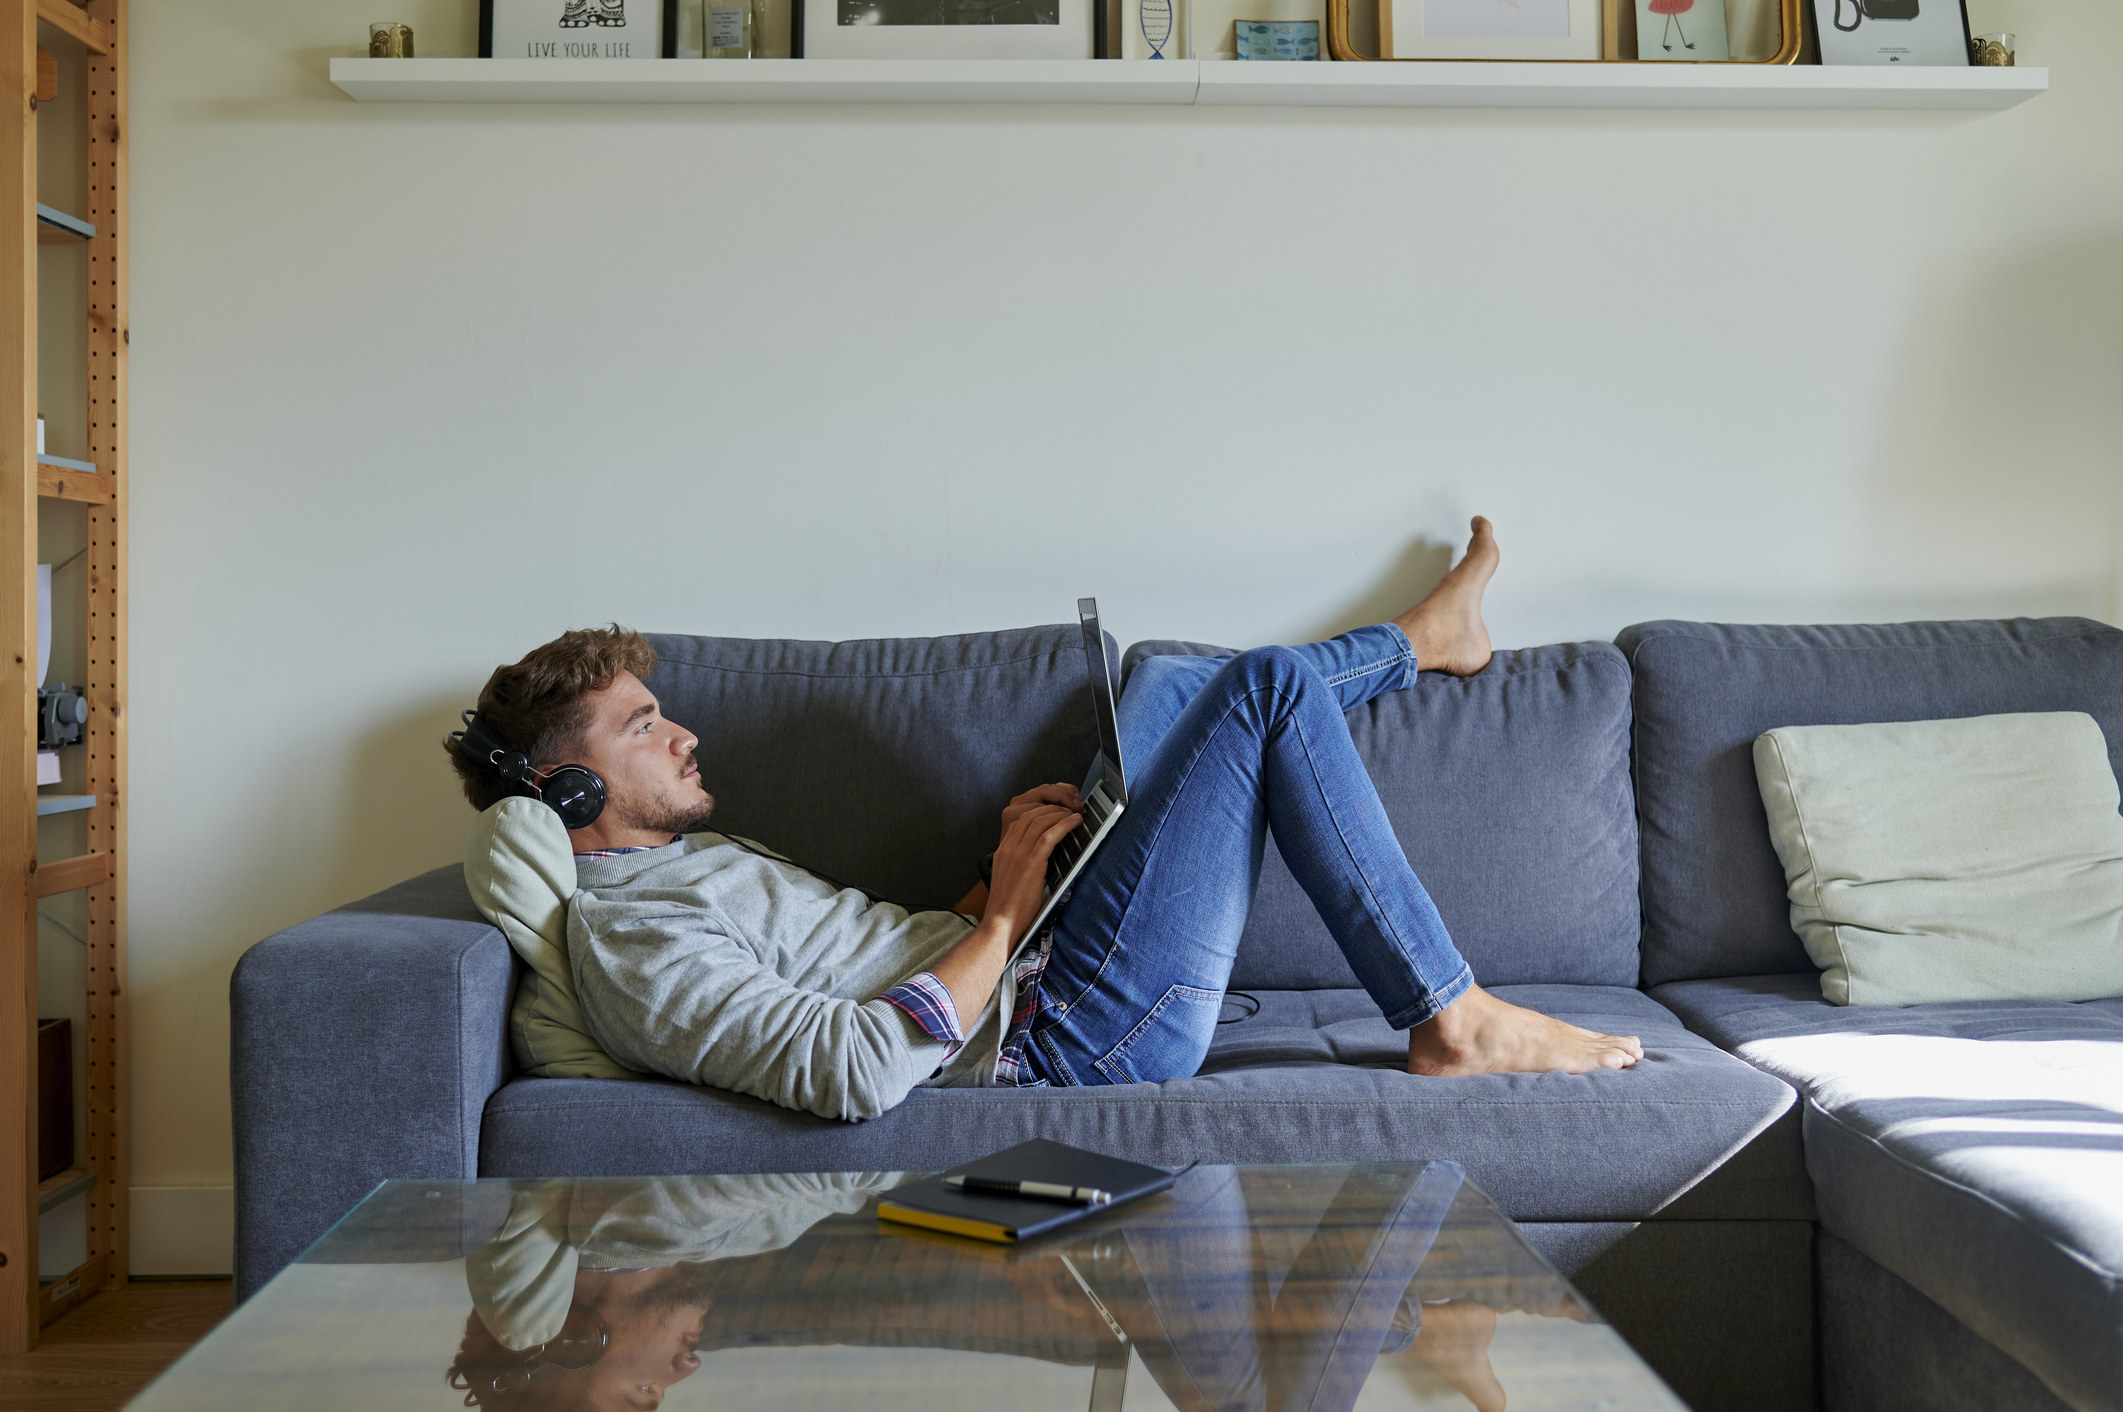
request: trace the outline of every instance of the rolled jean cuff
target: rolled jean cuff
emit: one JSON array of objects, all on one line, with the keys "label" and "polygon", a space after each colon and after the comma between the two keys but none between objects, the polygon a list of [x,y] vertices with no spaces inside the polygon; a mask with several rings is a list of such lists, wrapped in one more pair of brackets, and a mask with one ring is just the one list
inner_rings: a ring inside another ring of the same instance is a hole
[{"label": "rolled jean cuff", "polygon": [[1387,1017],[1390,1027],[1396,1030],[1408,1030],[1433,1018],[1444,1009],[1466,994],[1474,986],[1474,978],[1470,967],[1463,962],[1457,974],[1448,982],[1431,990],[1425,999],[1397,1014]]},{"label": "rolled jean cuff", "polygon": [[1414,684],[1421,665],[1411,641],[1403,630],[1395,623],[1388,622],[1382,625],[1402,644],[1406,658],[1406,665],[1404,678],[1402,685],[1404,689]]},{"label": "rolled jean cuff", "polygon": [[[1327,660],[1311,659],[1313,664],[1334,691],[1346,710],[1387,691],[1404,689],[1414,685],[1419,667],[1412,644],[1402,629],[1390,622],[1355,629],[1327,642],[1297,649],[1302,653],[1323,655]],[[1352,697],[1352,683],[1363,683]]]}]

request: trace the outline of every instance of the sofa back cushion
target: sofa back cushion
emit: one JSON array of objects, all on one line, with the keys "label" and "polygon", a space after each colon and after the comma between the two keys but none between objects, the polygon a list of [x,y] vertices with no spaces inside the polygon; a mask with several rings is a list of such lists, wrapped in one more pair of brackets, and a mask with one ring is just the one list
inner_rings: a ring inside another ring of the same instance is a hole
[{"label": "sofa back cushion", "polygon": [[[1545,982],[1634,986],[1638,976],[1637,842],[1628,770],[1630,683],[1625,661],[1608,644],[1586,643],[1499,652],[1483,672],[1468,679],[1423,672],[1412,689],[1384,694],[1347,716],[1352,736],[1410,861],[1432,895],[1457,945],[1483,985]],[[1231,984],[1264,990],[1354,987],[1355,977],[1270,839]],[[1147,642],[1129,649],[1128,666],[1153,653],[1223,654],[1229,650],[1181,642]]]},{"label": "sofa back cushion", "polygon": [[2111,767],[2123,773],[2123,632],[2080,618],[1796,627],[1654,622],[1628,628],[1617,638],[1635,678],[1635,779],[1643,846],[1644,982],[1651,985],[1681,980],[1803,972],[1815,969],[1791,924],[1784,872],[1771,840],[1753,763],[1754,738],[1776,727],[1930,720],[2021,712],[2084,711],[2105,733]]},{"label": "sofa back cushion", "polygon": [[829,642],[648,635],[660,661],[647,682],[669,719],[698,734],[702,781],[718,802],[711,827],[757,840],[822,875],[912,905],[950,906],[977,881],[977,861],[997,845],[1001,807],[1013,795],[1041,782],[1082,779],[1096,749],[1080,628],[1069,624],[951,637]]}]

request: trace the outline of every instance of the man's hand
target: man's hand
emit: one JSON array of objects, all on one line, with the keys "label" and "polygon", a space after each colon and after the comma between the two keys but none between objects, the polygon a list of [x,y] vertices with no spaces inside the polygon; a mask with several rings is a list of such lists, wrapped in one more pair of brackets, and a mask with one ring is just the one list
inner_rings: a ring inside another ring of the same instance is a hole
[{"label": "man's hand", "polygon": [[[1066,784],[1050,784],[1036,787],[1013,798],[1003,811],[1002,824],[1005,832],[1028,811],[1043,804],[1057,805],[1072,810],[1080,809],[1079,789],[1075,786]],[[991,894],[990,884],[977,883],[952,909],[984,919]]]},{"label": "man's hand", "polygon": [[1004,811],[1002,837],[992,867],[992,880],[983,923],[994,924],[1014,937],[1037,913],[1043,900],[1047,863],[1055,847],[1082,821],[1076,787],[1065,784],[1043,785],[1014,798]]},{"label": "man's hand", "polygon": [[1048,784],[1035,787],[1013,798],[1005,808],[1002,817],[1002,828],[1006,834],[1013,824],[1028,811],[1041,805],[1057,805],[1073,811],[1081,808],[1078,786],[1067,784]]},{"label": "man's hand", "polygon": [[1004,811],[1002,839],[994,857],[984,913],[977,927],[930,970],[950,992],[962,1026],[969,1034],[995,991],[1012,946],[1042,904],[1047,862],[1054,848],[1081,822],[1077,788],[1063,783],[1038,787],[1014,798]]}]

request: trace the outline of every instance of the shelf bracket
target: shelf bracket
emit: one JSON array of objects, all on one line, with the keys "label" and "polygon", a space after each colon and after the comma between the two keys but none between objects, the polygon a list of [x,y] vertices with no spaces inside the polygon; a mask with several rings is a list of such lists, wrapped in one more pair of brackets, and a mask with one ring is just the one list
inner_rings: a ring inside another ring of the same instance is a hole
[{"label": "shelf bracket", "polygon": [[37,16],[69,36],[83,43],[90,53],[97,55],[109,54],[111,46],[110,25],[95,18],[69,0],[37,0]]}]

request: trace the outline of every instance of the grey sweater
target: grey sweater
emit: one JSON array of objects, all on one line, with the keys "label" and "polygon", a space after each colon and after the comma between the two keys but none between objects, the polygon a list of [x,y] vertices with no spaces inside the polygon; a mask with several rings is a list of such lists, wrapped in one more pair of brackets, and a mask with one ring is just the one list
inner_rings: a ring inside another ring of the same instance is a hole
[{"label": "grey sweater", "polygon": [[895,1106],[917,1085],[991,1085],[1012,991],[1007,977],[955,1056],[879,994],[936,963],[975,928],[973,919],[951,912],[913,912],[836,887],[783,859],[748,850],[720,834],[702,832],[646,852],[577,860],[578,893],[567,915],[570,961],[582,1012],[594,1038],[622,1065],[747,1094],[787,1107],[845,1120],[870,1118]]}]

